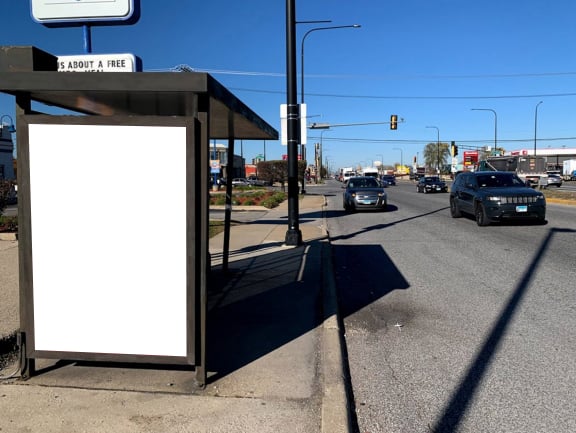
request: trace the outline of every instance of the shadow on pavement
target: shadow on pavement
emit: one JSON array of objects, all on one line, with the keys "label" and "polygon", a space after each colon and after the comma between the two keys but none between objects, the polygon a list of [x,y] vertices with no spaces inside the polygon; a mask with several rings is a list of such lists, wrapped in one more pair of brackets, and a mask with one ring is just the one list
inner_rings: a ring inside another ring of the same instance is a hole
[{"label": "shadow on pavement", "polygon": [[231,263],[229,272],[225,273],[218,267],[213,269],[209,279],[208,291],[207,358],[207,369],[215,374],[208,379],[211,383],[268,354],[314,329],[322,323],[320,297],[322,284],[320,271],[321,241],[313,241],[305,246],[285,249]]},{"label": "shadow on pavement", "polygon": [[[410,285],[396,266],[380,245],[350,245],[332,244],[333,255],[335,262],[335,275],[339,292],[340,312],[343,318],[349,316],[395,290],[407,289]],[[338,263],[346,263],[346,269]]]},{"label": "shadow on pavement", "polygon": [[549,246],[555,236],[561,234],[574,234],[576,230],[570,229],[555,229],[550,230],[535,253],[533,260],[527,268],[523,278],[511,295],[494,325],[487,335],[483,345],[479,349],[476,358],[471,362],[470,367],[441,414],[431,431],[438,433],[449,433],[458,431],[461,422],[474,398],[476,392],[490,366],[503,338],[506,334],[513,319]]}]

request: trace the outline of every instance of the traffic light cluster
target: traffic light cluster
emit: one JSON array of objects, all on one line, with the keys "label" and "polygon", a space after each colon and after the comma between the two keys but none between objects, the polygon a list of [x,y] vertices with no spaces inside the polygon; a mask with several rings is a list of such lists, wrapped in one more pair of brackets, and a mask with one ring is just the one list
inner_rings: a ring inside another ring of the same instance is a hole
[{"label": "traffic light cluster", "polygon": [[451,155],[452,157],[456,157],[458,154],[458,147],[453,140],[451,143]]},{"label": "traffic light cluster", "polygon": [[393,113],[390,117],[390,129],[393,130],[397,130],[398,116],[394,114]]}]

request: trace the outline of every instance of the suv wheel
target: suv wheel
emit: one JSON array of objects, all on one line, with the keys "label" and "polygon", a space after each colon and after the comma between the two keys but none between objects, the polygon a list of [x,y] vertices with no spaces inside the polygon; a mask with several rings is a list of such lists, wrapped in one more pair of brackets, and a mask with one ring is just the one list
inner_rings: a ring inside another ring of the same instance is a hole
[{"label": "suv wheel", "polygon": [[462,215],[457,203],[455,199],[451,197],[450,202],[450,209],[451,217],[454,218],[460,218]]},{"label": "suv wheel", "polygon": [[484,207],[481,203],[476,204],[475,213],[475,218],[478,226],[485,226],[489,225],[490,222],[487,217],[486,214]]}]

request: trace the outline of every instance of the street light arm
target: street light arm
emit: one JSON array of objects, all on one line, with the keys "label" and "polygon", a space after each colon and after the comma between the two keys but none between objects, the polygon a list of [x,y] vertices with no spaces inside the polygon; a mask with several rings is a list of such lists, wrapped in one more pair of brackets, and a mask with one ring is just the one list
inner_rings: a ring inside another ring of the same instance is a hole
[{"label": "street light arm", "polygon": [[323,27],[319,27],[311,29],[306,32],[302,38],[301,43],[301,103],[304,104],[304,43],[306,39],[309,34],[316,31],[337,29],[348,28],[359,28],[362,26],[358,24],[354,24],[352,25],[335,26]]},{"label": "street light arm", "polygon": [[[13,120],[11,116],[7,114],[0,116],[0,130],[3,129],[3,128],[5,125],[10,133],[14,133],[16,131],[15,129]],[[11,121],[10,122],[9,124],[5,124],[3,120],[5,119],[3,118],[7,118]]]},{"label": "street light arm", "polygon": [[482,108],[473,108],[470,110],[475,111],[490,111],[494,114],[495,118],[495,123],[494,130],[495,132],[494,137],[494,147],[496,150],[497,146],[497,114],[495,110],[494,109]]},{"label": "street light arm", "polygon": [[438,175],[440,175],[440,137],[439,128],[435,126],[426,126],[426,128],[433,128],[437,130],[437,167]]},{"label": "street light arm", "polygon": [[536,156],[537,146],[537,125],[538,109],[539,105],[543,103],[543,101],[539,101],[541,102],[538,102],[535,108],[534,128],[534,156]]},{"label": "street light arm", "polygon": [[426,128],[433,128],[437,130],[437,140],[438,144],[440,142],[439,133],[439,128],[435,126],[426,126]]}]

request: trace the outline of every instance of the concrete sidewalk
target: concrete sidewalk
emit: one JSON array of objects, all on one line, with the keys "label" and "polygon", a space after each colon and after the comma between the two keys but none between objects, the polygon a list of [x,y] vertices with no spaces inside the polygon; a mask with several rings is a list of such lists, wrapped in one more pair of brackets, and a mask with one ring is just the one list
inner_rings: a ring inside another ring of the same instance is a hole
[{"label": "concrete sidewalk", "polygon": [[[37,362],[39,373],[27,381],[8,379],[0,381],[0,432],[165,432],[346,432],[350,430],[340,332],[338,326],[330,250],[323,217],[324,197],[307,194],[300,202],[300,223],[304,244],[299,247],[284,246],[287,227],[287,203],[265,213],[258,212],[259,219],[242,218],[245,222],[232,226],[228,271],[222,271],[223,233],[211,239],[212,272],[209,278],[207,356],[208,383],[204,390],[194,386],[194,372],[183,368],[162,369],[142,366],[54,361]],[[18,325],[18,315],[17,242],[1,241],[0,246],[0,293],[3,302],[0,311],[0,338],[13,335]],[[17,366],[13,363],[1,367],[0,375],[5,376]]]}]

